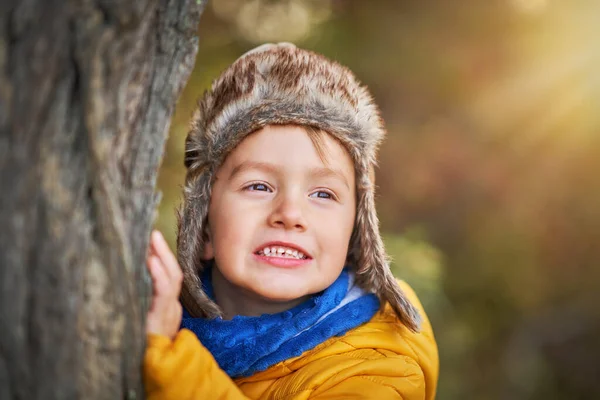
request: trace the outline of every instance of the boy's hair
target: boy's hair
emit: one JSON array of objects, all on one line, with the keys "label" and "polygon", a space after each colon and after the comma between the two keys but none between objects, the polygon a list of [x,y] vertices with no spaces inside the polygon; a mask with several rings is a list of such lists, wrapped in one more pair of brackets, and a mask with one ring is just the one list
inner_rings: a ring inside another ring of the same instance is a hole
[{"label": "boy's hair", "polygon": [[221,309],[203,292],[200,278],[204,265],[202,258],[206,237],[202,234],[205,230],[212,187],[216,171],[228,155],[245,137],[269,124],[298,125],[305,128],[319,152],[319,131],[327,132],[344,146],[353,160],[356,177],[357,209],[354,230],[351,238],[348,259],[356,274],[357,283],[366,290],[376,293],[382,301],[388,301],[401,321],[411,330],[418,330],[420,319],[418,312],[404,295],[391,272],[380,234],[375,206],[372,172],[376,162],[376,151],[385,134],[379,111],[366,87],[362,86],[350,70],[318,54],[300,49],[289,43],[263,45],[246,53],[237,60],[214,81],[210,90],[205,92],[191,121],[191,128],[186,139],[185,165],[187,169],[183,203],[179,211],[178,256],[185,277],[181,296],[182,304],[192,316],[216,317],[221,315]]},{"label": "boy's hair", "polygon": [[319,157],[322,162],[326,163],[327,159],[327,155],[325,153],[325,143],[323,137],[326,133],[317,127],[311,126],[301,125],[300,127],[306,132],[310,139]]}]

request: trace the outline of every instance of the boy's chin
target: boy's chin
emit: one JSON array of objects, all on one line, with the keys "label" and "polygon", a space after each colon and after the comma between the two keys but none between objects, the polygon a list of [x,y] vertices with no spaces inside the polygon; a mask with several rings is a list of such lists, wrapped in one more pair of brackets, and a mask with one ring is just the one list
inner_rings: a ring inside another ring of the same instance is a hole
[{"label": "boy's chin", "polygon": [[305,299],[313,294],[312,291],[303,288],[299,288],[297,284],[293,287],[288,288],[280,286],[276,287],[263,286],[254,288],[254,292],[265,300],[276,303],[288,303],[297,302]]},{"label": "boy's chin", "polygon": [[254,281],[249,289],[262,298],[270,302],[285,303],[298,303],[317,293],[322,292],[332,283],[321,280],[310,279],[306,276],[289,276],[279,275],[277,276],[261,277],[262,279]]}]

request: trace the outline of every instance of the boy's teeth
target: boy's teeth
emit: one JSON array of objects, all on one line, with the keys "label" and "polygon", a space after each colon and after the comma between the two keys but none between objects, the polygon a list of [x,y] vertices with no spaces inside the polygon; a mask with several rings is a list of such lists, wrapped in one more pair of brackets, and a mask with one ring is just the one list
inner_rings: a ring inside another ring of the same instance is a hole
[{"label": "boy's teeth", "polygon": [[293,249],[281,247],[277,247],[273,246],[274,247],[266,247],[261,251],[262,255],[267,256],[276,256],[280,257],[289,258],[304,259],[305,257],[303,253]]}]

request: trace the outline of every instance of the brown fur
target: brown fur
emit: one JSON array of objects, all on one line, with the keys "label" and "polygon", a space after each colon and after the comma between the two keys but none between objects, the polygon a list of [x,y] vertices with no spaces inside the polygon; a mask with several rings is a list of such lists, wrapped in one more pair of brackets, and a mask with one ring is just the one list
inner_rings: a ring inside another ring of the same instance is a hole
[{"label": "brown fur", "polygon": [[243,55],[216,79],[200,101],[191,123],[191,128],[187,138],[185,163],[187,171],[183,203],[179,212],[178,255],[184,274],[182,302],[192,316],[214,317],[221,315],[220,308],[203,293],[199,276],[203,268],[202,253],[206,237],[204,233],[214,176],[227,155],[249,134],[269,124],[291,124],[314,127],[332,135],[346,148],[354,161],[357,179],[357,215],[349,253],[349,261],[356,269],[358,283],[366,290],[376,293],[382,301],[389,302],[402,322],[412,330],[418,330],[420,321],[418,312],[407,299],[392,275],[379,231],[379,224],[375,208],[373,173],[377,149],[385,134],[379,111],[367,89],[359,83],[350,70],[315,53],[300,49],[290,44],[262,45]]}]

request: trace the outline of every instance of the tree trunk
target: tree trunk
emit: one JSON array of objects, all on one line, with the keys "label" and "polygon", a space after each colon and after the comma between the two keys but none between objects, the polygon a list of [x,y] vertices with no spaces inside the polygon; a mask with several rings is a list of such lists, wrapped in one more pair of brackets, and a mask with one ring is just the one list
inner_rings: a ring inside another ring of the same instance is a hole
[{"label": "tree trunk", "polygon": [[175,102],[193,67],[197,49],[196,32],[203,4],[201,0],[4,0],[0,6],[0,399],[130,399],[143,397],[140,369],[144,346],[144,321],[150,287],[145,268],[145,255],[158,197],[155,193],[156,176]]}]

